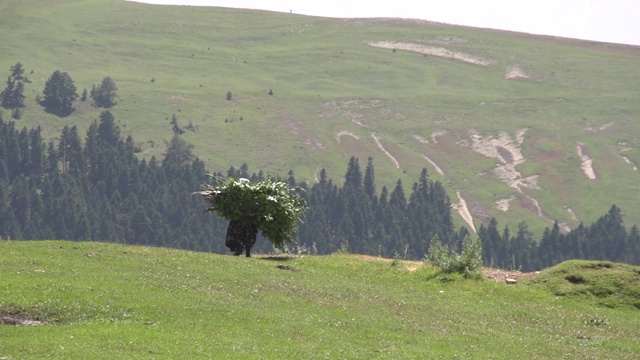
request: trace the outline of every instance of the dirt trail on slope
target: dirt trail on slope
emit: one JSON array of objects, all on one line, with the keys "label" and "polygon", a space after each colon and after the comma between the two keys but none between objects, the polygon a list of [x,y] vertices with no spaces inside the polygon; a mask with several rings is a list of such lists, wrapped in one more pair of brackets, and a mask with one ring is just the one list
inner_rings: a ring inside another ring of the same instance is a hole
[{"label": "dirt trail on slope", "polygon": [[581,169],[587,178],[591,180],[595,180],[596,176],[595,172],[593,168],[593,161],[588,155],[584,154],[585,147],[584,149],[585,143],[578,143],[576,146],[577,153],[581,160]]},{"label": "dirt trail on slope", "polygon": [[384,148],[380,141],[380,137],[375,133],[372,133],[371,135],[378,148],[388,157],[397,169],[399,169],[400,165],[397,159]]},{"label": "dirt trail on slope", "polygon": [[423,154],[421,154],[423,157],[424,158],[433,166],[437,173],[443,176],[445,175],[443,170],[433,161],[425,155]]},{"label": "dirt trail on slope", "polygon": [[473,218],[470,213],[466,204],[466,203],[465,199],[461,197],[460,192],[461,191],[456,191],[459,200],[458,204],[452,204],[451,207],[456,210],[457,210],[460,215],[462,218],[469,226],[473,231],[475,233],[477,233],[476,229],[473,222]]}]

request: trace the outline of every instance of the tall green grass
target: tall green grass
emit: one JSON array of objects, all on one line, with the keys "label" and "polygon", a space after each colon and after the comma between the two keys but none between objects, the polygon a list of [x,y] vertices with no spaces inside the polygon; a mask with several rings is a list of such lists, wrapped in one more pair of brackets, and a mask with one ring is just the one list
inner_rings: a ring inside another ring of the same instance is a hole
[{"label": "tall green grass", "polygon": [[522,282],[514,286],[483,280],[457,280],[444,283],[433,276],[435,270],[425,265],[413,271],[416,263],[394,263],[383,259],[344,254],[327,256],[266,256],[250,258],[113,244],[54,241],[1,241],[0,246],[0,315],[44,320],[47,324],[38,326],[18,326],[0,325],[0,357],[7,359],[220,358],[254,358],[271,359],[294,358],[322,359],[397,358],[491,358],[496,359],[535,358],[634,359],[639,352],[637,310],[623,304],[606,308],[587,298],[554,295],[544,284]]}]

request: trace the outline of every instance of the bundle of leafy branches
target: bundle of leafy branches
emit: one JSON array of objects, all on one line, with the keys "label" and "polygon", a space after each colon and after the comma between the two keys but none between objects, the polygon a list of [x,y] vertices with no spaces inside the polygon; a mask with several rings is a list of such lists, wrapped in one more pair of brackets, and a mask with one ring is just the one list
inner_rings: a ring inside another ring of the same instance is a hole
[{"label": "bundle of leafy branches", "polygon": [[295,238],[298,223],[307,208],[307,202],[298,194],[299,189],[293,189],[284,181],[268,179],[252,183],[247,179],[239,179],[229,178],[225,180],[213,177],[216,185],[205,184],[196,194],[202,195],[211,206],[205,210],[209,212],[215,212],[220,216],[228,220],[238,220],[252,223],[256,225],[264,237],[268,238],[277,248],[282,248],[285,243],[291,241]]}]

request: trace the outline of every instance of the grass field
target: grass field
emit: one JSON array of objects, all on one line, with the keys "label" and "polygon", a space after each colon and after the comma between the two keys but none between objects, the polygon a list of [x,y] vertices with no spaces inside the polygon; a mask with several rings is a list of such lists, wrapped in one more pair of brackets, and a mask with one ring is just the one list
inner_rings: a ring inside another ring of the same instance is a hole
[{"label": "grass field", "polygon": [[[251,170],[283,175],[292,168],[299,179],[313,181],[320,168],[326,168],[329,176],[337,181],[344,175],[349,156],[374,157],[378,185],[393,186],[399,177],[409,188],[424,167],[454,195],[458,191],[474,207],[470,209],[476,225],[492,217],[513,228],[524,219],[537,234],[555,219],[570,227],[594,221],[616,203],[623,211],[628,224],[640,224],[638,156],[640,72],[640,48],[635,47],[452,26],[424,21],[389,19],[334,19],[245,10],[147,5],[116,0],[4,1],[0,5],[0,73],[20,60],[33,82],[27,85],[27,106],[17,126],[41,126],[48,137],[55,138],[66,123],[85,129],[101,110],[79,102],[72,116],[60,118],[45,112],[34,102],[53,70],[68,71],[80,92],[110,75],[118,87],[119,102],[112,110],[125,135],[131,134],[143,150],[141,157],[162,156],[173,133],[169,121],[174,113],[182,127],[192,124],[194,129],[182,135],[213,172],[248,163]],[[536,180],[528,185],[515,185],[497,175],[497,165],[513,165],[515,179]],[[585,161],[577,154],[577,146],[591,161],[595,179],[589,179],[581,168]],[[487,147],[483,153],[471,146],[474,138]],[[495,204],[513,198],[505,212]],[[512,162],[516,153],[522,153],[522,161]],[[358,137],[337,136],[345,131]],[[224,100],[230,90],[234,100]],[[444,171],[440,176],[433,164]]]},{"label": "grass field", "polygon": [[[430,266],[415,262],[394,262],[384,259],[344,254],[325,256],[262,256],[251,258],[114,244],[55,241],[0,241],[0,317],[47,322],[43,325],[0,325],[0,358],[5,359],[148,359],[202,358],[265,359],[409,359],[413,358],[446,359],[458,358],[475,359],[635,359],[640,352],[638,311],[640,268],[610,263],[567,262],[513,286],[487,280],[466,280],[455,277],[444,283]],[[614,292],[593,291],[588,289],[614,288]]]}]

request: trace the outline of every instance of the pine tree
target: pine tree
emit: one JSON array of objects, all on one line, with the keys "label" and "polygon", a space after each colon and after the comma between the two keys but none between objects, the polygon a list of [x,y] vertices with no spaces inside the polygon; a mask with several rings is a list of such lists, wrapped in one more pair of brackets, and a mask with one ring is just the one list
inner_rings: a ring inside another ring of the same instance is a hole
[{"label": "pine tree", "polygon": [[92,90],[91,95],[95,105],[99,107],[108,108],[112,107],[116,104],[117,88],[114,80],[110,77],[106,76],[96,88]]},{"label": "pine tree", "polygon": [[365,193],[372,199],[376,196],[375,179],[375,172],[373,164],[373,160],[370,156],[368,159],[367,166],[365,172],[363,185]]},{"label": "pine tree", "polygon": [[9,68],[11,73],[7,79],[5,89],[0,94],[0,105],[7,109],[13,109],[16,111],[25,106],[24,101],[25,98],[24,93],[24,84],[31,82],[24,74],[24,69],[21,63],[19,62]]},{"label": "pine tree", "polygon": [[73,110],[73,103],[78,97],[74,83],[68,73],[56,70],[47,81],[44,88],[43,93],[44,96],[42,102],[48,111],[62,116],[70,114]]}]

